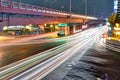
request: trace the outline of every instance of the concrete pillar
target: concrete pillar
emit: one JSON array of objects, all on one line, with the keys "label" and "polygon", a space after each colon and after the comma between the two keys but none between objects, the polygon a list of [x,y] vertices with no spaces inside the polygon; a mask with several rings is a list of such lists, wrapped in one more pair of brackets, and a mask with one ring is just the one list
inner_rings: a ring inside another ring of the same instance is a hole
[{"label": "concrete pillar", "polygon": [[10,14],[7,14],[8,21],[7,26],[10,26]]}]

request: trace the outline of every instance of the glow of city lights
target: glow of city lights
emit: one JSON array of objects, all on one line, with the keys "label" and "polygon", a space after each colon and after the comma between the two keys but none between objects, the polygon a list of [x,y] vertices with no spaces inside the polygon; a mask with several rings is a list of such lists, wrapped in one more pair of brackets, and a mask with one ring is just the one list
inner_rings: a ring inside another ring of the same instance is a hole
[{"label": "glow of city lights", "polygon": [[44,26],[47,26],[47,24],[44,24]]},{"label": "glow of city lights", "polygon": [[55,26],[55,29],[58,29],[58,26]]},{"label": "glow of city lights", "polygon": [[25,28],[30,30],[31,31],[32,31],[32,27],[27,25]]},{"label": "glow of city lights", "polygon": [[115,27],[119,27],[120,26],[119,23],[114,24],[117,26]]},{"label": "glow of city lights", "polygon": [[33,24],[29,24],[30,28],[32,25]]},{"label": "glow of city lights", "polygon": [[51,23],[50,27],[52,28],[53,26]]},{"label": "glow of city lights", "polygon": [[120,30],[120,28],[116,28],[115,26],[114,30]]},{"label": "glow of city lights", "polygon": [[[86,16],[73,14],[72,16],[75,17],[86,18]],[[97,20],[98,18],[87,16],[87,19],[92,19]]]},{"label": "glow of city lights", "polygon": [[3,30],[7,30],[8,28],[9,27],[5,26],[4,25]]},{"label": "glow of city lights", "polygon": [[116,32],[116,34],[120,35],[120,32]]},{"label": "glow of city lights", "polygon": [[112,30],[112,28],[110,27],[107,29]]},{"label": "glow of city lights", "polygon": [[105,23],[108,25],[110,25],[110,23],[108,22]]}]

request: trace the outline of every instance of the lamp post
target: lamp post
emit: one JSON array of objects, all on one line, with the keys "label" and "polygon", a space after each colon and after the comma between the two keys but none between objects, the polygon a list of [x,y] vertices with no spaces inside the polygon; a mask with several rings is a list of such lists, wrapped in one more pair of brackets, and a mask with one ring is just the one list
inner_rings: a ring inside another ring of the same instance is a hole
[{"label": "lamp post", "polygon": [[18,1],[21,2],[19,4],[19,8],[21,8],[22,0]]},{"label": "lamp post", "polygon": [[87,0],[84,0],[85,4],[85,18],[87,21]]},{"label": "lamp post", "polygon": [[22,0],[20,0],[20,6],[22,4]]},{"label": "lamp post", "polygon": [[20,0],[20,3],[22,3],[22,0]]},{"label": "lamp post", "polygon": [[94,9],[94,18],[95,16],[95,7]]},{"label": "lamp post", "polygon": [[46,4],[47,0],[44,0],[44,6],[46,9]]},{"label": "lamp post", "polygon": [[71,18],[72,8],[71,10],[72,7],[71,0],[70,1],[70,16]]},{"label": "lamp post", "polygon": [[50,5],[51,9],[53,8],[53,4],[57,2],[57,0],[53,0]]}]

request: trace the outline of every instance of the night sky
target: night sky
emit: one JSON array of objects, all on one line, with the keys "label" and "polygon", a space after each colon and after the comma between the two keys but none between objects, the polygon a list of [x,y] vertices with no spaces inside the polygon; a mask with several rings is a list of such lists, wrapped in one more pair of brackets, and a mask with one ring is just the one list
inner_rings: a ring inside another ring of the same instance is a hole
[{"label": "night sky", "polygon": [[[113,14],[113,1],[115,0],[87,0],[88,2],[88,14],[89,16],[93,16],[101,18],[101,17],[106,18],[111,15],[112,12]],[[30,4],[37,5],[44,7],[45,6],[49,8],[51,7],[55,9],[67,11],[69,12],[69,1],[71,0],[20,0],[24,3]],[[81,14],[84,15],[85,13],[85,4],[84,0],[72,0],[72,12],[75,13]],[[19,0],[12,0],[15,1],[21,1]],[[51,5],[52,3],[52,7]]]}]

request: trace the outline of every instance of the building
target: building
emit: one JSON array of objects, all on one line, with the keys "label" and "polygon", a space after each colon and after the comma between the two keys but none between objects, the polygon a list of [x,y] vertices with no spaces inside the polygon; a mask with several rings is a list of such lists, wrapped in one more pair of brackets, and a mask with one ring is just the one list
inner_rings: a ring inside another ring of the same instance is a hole
[{"label": "building", "polygon": [[118,0],[114,0],[114,13],[117,14],[116,16],[114,25],[112,25],[112,28],[109,32],[109,36],[113,37],[114,38],[119,40],[120,38],[120,1]]},{"label": "building", "polygon": [[120,19],[119,21],[119,1],[118,0],[114,0],[114,12],[109,18],[110,25],[109,26],[108,36],[111,37],[118,38],[119,32],[119,30],[118,29],[120,24],[119,23]]},{"label": "building", "polygon": [[117,13],[118,5],[118,0],[114,0],[114,12]]},{"label": "building", "polygon": [[58,36],[64,36],[67,35],[65,36],[69,35],[82,31],[82,30],[87,28],[87,26],[86,25],[82,25],[82,23],[62,23],[58,24],[59,29],[58,34]]},{"label": "building", "polygon": [[116,20],[117,23],[120,23],[120,1],[118,0],[114,0],[114,12],[117,13]]}]

